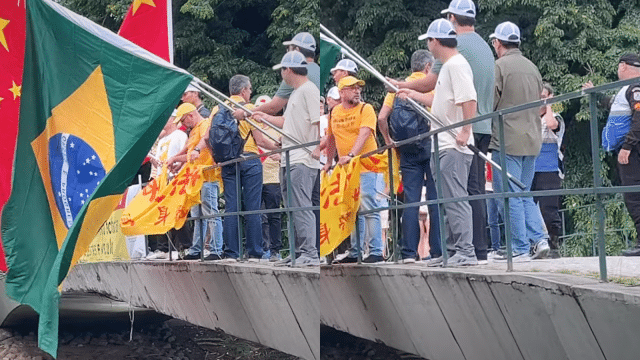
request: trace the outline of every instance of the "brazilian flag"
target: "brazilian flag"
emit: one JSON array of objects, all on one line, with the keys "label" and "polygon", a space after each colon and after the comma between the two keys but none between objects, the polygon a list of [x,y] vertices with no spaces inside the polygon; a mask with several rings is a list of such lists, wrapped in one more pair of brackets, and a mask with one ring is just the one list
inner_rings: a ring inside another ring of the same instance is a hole
[{"label": "brazilian flag", "polygon": [[70,268],[83,254],[98,231],[117,204],[193,76],[128,41],[49,0],[27,0],[27,27],[23,84],[12,193],[2,213],[2,238],[6,247],[9,270],[6,281],[7,295],[21,303],[30,305],[40,315],[38,337],[40,348],[55,356],[57,352],[59,287]]},{"label": "brazilian flag", "polygon": [[321,34],[319,63],[321,69],[320,74],[321,94],[325,94],[325,88],[324,88],[329,80],[330,74],[330,69],[336,65],[339,56],[341,52],[341,47],[331,39]]}]

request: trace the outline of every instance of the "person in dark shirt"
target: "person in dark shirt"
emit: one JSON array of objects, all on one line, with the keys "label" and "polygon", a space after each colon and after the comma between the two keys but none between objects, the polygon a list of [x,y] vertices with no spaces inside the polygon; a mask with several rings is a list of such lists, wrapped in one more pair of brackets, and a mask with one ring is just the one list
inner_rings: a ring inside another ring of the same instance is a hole
[{"label": "person in dark shirt", "polygon": [[190,84],[186,89],[181,98],[183,103],[190,103],[194,105],[201,116],[206,119],[211,116],[211,111],[205,106],[200,97],[200,90]]}]

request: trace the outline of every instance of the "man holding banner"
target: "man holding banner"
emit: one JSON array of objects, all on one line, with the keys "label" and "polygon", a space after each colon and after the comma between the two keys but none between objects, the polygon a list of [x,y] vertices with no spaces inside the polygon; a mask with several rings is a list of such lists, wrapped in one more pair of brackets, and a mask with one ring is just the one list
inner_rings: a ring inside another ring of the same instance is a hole
[{"label": "man holding banner", "polygon": [[[331,112],[329,126],[327,130],[327,162],[324,168],[325,173],[331,168],[336,152],[339,156],[338,165],[346,165],[356,156],[370,152],[376,149],[377,145],[374,135],[376,130],[377,118],[372,105],[360,101],[361,89],[365,82],[352,76],[348,76],[341,79],[337,85],[340,92],[341,104],[337,105]],[[363,215],[359,215],[356,229],[358,236],[354,232],[351,236],[351,247],[347,256],[334,262],[339,263],[354,263],[358,261],[358,254],[363,248],[366,227],[371,238],[369,242],[370,249],[369,256],[364,259],[364,263],[376,263],[384,261],[383,252],[382,231],[379,212]],[[376,187],[382,180],[383,174],[374,172],[362,172],[360,176],[360,198],[361,210],[371,210],[377,207],[377,196]],[[355,241],[359,237],[359,244]]]}]

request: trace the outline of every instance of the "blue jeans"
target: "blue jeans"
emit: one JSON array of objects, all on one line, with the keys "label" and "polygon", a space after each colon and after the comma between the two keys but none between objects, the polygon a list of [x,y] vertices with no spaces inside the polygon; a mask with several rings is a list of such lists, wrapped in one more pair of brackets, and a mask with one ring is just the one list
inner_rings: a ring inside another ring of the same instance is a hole
[{"label": "blue jeans", "polygon": [[[262,199],[261,195],[262,191],[262,165],[259,159],[254,159],[222,167],[222,175],[224,187],[224,193],[226,212],[238,212],[238,196],[241,196],[244,211],[260,210]],[[262,233],[261,218],[260,214],[243,215],[245,222],[246,248],[246,253],[250,257],[260,258],[263,254],[262,245]],[[224,242],[225,246],[224,253],[225,257],[236,258],[240,257],[239,250],[239,243],[242,239],[239,238],[238,227],[238,215],[226,217],[224,223]],[[239,171],[240,188],[241,194],[237,194],[236,184],[236,166]]]},{"label": "blue jeans", "polygon": [[[426,185],[427,193],[427,200],[433,200],[437,199],[437,193],[430,167],[430,158],[417,160],[401,153],[400,160],[400,166],[402,173],[404,193],[404,204],[421,202],[422,189]],[[419,219],[419,206],[406,208],[402,211],[402,237],[399,241],[402,258],[415,258],[420,238]],[[432,258],[441,257],[441,251],[438,204],[428,205],[430,222],[429,238],[430,254]]]},{"label": "blue jeans", "polygon": [[[543,223],[541,213],[539,208],[534,202],[532,197],[515,197],[509,199],[509,208],[513,254],[529,253],[531,243],[535,244],[541,240],[548,239]],[[510,181],[508,191],[515,192],[530,191],[535,171],[535,156],[516,156],[506,155],[506,171],[519,180],[525,185],[525,189],[522,190]],[[493,184],[496,193],[503,191],[502,176],[502,172],[494,167],[493,172],[494,179]],[[493,151],[492,159],[501,165],[499,151]]]},{"label": "blue jeans", "polygon": [[487,199],[487,213],[489,230],[490,234],[491,244],[491,250],[499,250],[501,245],[501,240],[500,219],[502,219],[503,213],[503,200],[498,198],[494,198],[490,199]]},{"label": "blue jeans", "polygon": [[[221,216],[214,218],[195,220],[192,246],[189,249],[188,253],[192,255],[198,255],[202,252],[203,241],[206,245],[204,246],[213,253],[218,255],[222,253],[222,244],[223,226]],[[218,206],[219,183],[217,182],[204,182],[201,191],[201,204],[196,205],[191,208],[191,215],[195,217],[203,216],[207,216],[219,213]]]},{"label": "blue jeans", "polygon": [[[358,215],[357,226],[360,242],[357,246],[355,232],[351,236],[351,246],[348,257],[358,257],[358,249],[363,253],[365,241],[368,238],[369,248],[369,255],[383,256],[383,251],[382,232],[380,216],[379,212],[362,215]],[[371,210],[383,206],[379,203],[377,191],[381,192],[385,190],[380,188],[380,179],[384,174],[371,172],[363,172],[360,178],[360,211]]]}]

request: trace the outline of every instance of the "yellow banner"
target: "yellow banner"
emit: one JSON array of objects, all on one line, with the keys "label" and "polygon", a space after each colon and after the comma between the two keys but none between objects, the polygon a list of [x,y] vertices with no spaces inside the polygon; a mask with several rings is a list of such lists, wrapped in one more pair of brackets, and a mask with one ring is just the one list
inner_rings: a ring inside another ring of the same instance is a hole
[{"label": "yellow banner", "polygon": [[194,165],[188,162],[171,182],[167,184],[167,169],[163,168],[162,174],[148,184],[131,202],[124,211],[120,220],[122,231],[125,235],[138,235],[163,234],[173,228],[179,229],[183,226],[191,207],[200,203],[200,191],[204,181],[203,170],[207,165]]},{"label": "yellow banner", "polygon": [[86,253],[80,258],[79,262],[83,263],[105,261],[111,261],[130,260],[125,237],[120,228],[120,219],[123,212],[122,207],[114,211],[109,218],[100,229],[90,245]]},{"label": "yellow banner", "polygon": [[[348,237],[354,229],[360,202],[360,175],[361,171],[384,173],[386,183],[389,184],[389,176],[388,153],[384,153],[371,156],[363,159],[356,157],[345,166],[336,166],[330,175],[324,172],[321,173],[320,232],[320,256],[325,256],[330,253]],[[394,150],[393,159],[394,187],[398,190],[401,183],[399,172],[399,160]]]}]

